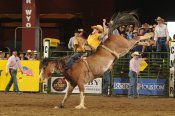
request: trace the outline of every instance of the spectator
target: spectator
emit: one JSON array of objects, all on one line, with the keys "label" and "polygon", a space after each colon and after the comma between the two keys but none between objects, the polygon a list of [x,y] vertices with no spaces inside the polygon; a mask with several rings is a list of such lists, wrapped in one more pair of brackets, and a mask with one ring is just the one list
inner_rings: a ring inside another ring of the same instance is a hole
[{"label": "spectator", "polygon": [[27,60],[32,60],[32,51],[31,50],[27,50],[26,56]]},{"label": "spectator", "polygon": [[70,38],[69,42],[68,43],[68,48],[71,50],[73,50],[73,44],[74,38],[78,36],[77,30],[74,31],[74,36]]},{"label": "spectator", "polygon": [[34,50],[33,53],[33,58],[32,59],[34,60],[38,60],[38,54],[37,50]]},{"label": "spectator", "polygon": [[138,36],[138,32],[139,31],[135,30],[133,32],[133,38]]},{"label": "spectator", "polygon": [[133,38],[133,32],[132,34],[133,30],[133,26],[129,26],[128,31],[126,33],[126,38],[129,40]]},{"label": "spectator", "polygon": [[3,60],[4,59],[4,55],[3,51],[0,51],[0,60]]},{"label": "spectator", "polygon": [[173,36],[173,40],[175,40],[175,33]]},{"label": "spectator", "polygon": [[[157,46],[157,52],[167,52],[168,50],[166,44],[168,43],[169,39],[169,33],[167,27],[164,23],[164,19],[160,17],[156,17],[158,18],[154,20],[159,24],[155,27],[155,29],[154,38],[156,46]],[[163,58],[168,56],[165,54],[160,56]]]},{"label": "spectator", "polygon": [[27,58],[26,58],[24,53],[20,53],[19,57],[21,61],[22,60],[27,60]]},{"label": "spectator", "polygon": [[120,28],[119,26],[119,31],[120,35],[124,37],[125,39],[126,37],[126,27],[125,26],[121,26]]},{"label": "spectator", "polygon": [[19,92],[19,90],[16,77],[17,73],[17,71],[18,67],[21,71],[22,74],[23,72],[23,70],[21,66],[19,57],[17,55],[17,51],[15,50],[14,49],[12,55],[8,60],[6,66],[6,76],[7,76],[9,72],[11,76],[10,80],[5,89],[5,93],[7,93],[9,90],[12,84],[14,84],[14,90],[17,94],[21,94],[21,92]]},{"label": "spectator", "polygon": [[111,72],[112,68],[112,64],[111,67],[105,72],[104,73],[102,77],[102,96],[106,97],[104,96],[110,96],[110,86],[111,88],[110,83],[113,83],[111,82],[112,78],[112,73]]},{"label": "spectator", "polygon": [[9,54],[11,53],[7,53],[5,59],[8,60],[11,55]]}]

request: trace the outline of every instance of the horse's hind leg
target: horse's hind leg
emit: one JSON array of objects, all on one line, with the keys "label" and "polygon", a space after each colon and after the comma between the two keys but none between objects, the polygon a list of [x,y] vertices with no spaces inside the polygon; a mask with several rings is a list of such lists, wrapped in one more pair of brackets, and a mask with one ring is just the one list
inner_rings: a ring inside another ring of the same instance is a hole
[{"label": "horse's hind leg", "polygon": [[62,101],[59,106],[55,106],[55,108],[59,108],[57,107],[61,108],[64,108],[64,103],[65,103],[72,93],[72,92],[76,85],[73,85],[69,83],[68,85],[68,89],[65,95],[63,100]]},{"label": "horse's hind leg", "polygon": [[84,84],[82,83],[78,85],[80,93],[80,104],[74,108],[79,109],[86,109],[86,107],[84,105],[84,97],[85,99],[84,92]]}]

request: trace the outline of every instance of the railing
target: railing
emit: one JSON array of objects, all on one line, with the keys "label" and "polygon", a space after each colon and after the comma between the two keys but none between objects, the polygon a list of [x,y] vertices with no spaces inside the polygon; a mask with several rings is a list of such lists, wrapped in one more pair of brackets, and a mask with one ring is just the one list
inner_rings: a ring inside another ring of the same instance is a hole
[{"label": "railing", "polygon": [[[144,57],[149,58],[146,61],[148,65],[148,66],[144,69],[145,70],[140,72],[140,76],[146,78],[164,78],[164,79],[169,77],[169,53],[165,52],[147,52],[141,55],[146,56]],[[131,58],[131,56],[132,55],[128,54],[126,55],[115,62],[115,64],[113,68],[113,77],[128,77],[129,67],[129,62]]]}]

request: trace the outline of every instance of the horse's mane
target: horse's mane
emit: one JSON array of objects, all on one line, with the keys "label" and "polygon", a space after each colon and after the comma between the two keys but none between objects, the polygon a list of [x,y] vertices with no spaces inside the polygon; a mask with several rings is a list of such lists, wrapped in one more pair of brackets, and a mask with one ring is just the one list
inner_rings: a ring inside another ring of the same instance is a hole
[{"label": "horse's mane", "polygon": [[40,68],[44,66],[47,66],[49,64],[47,63],[55,60],[52,58],[43,58],[45,59],[41,59],[40,66]]},{"label": "horse's mane", "polygon": [[121,26],[131,25],[131,24],[137,27],[140,25],[140,24],[137,12],[138,11],[135,10],[131,11],[126,11],[115,13],[113,15],[110,20],[114,22],[113,23],[109,28],[109,34],[113,34],[111,33],[116,29]]},{"label": "horse's mane", "polygon": [[63,67],[65,65],[67,61],[70,57],[72,55],[67,55],[62,57],[61,56],[58,60],[57,58],[57,62],[61,63]]}]

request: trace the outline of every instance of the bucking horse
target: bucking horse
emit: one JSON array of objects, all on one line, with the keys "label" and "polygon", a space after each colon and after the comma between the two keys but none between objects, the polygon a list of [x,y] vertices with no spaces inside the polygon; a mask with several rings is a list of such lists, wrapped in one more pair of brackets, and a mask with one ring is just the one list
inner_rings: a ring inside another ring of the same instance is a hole
[{"label": "bucking horse", "polygon": [[[53,72],[62,73],[63,73],[65,78],[68,82],[68,88],[63,100],[54,108],[63,108],[65,103],[72,93],[73,89],[77,86],[78,86],[80,93],[80,104],[74,108],[79,109],[86,109],[84,102],[85,97],[84,92],[84,85],[89,82],[98,77],[102,76],[104,72],[108,70],[113,63],[121,57],[127,54],[139,41],[140,37],[136,37],[130,40],[128,40],[122,36],[118,35],[119,36],[111,35],[110,35],[108,39],[101,45],[100,45],[96,51],[96,52],[89,56],[84,58],[81,58],[78,60],[67,70],[64,69],[65,61],[68,58],[54,59],[44,59],[41,63],[40,74],[39,79],[40,77],[40,82],[43,82],[43,80],[50,78]],[[120,26],[125,25],[134,24],[135,26],[140,24],[139,23],[139,22],[136,14],[132,12],[122,12],[112,18],[114,24],[111,28],[110,26],[110,31],[111,31]]]}]

